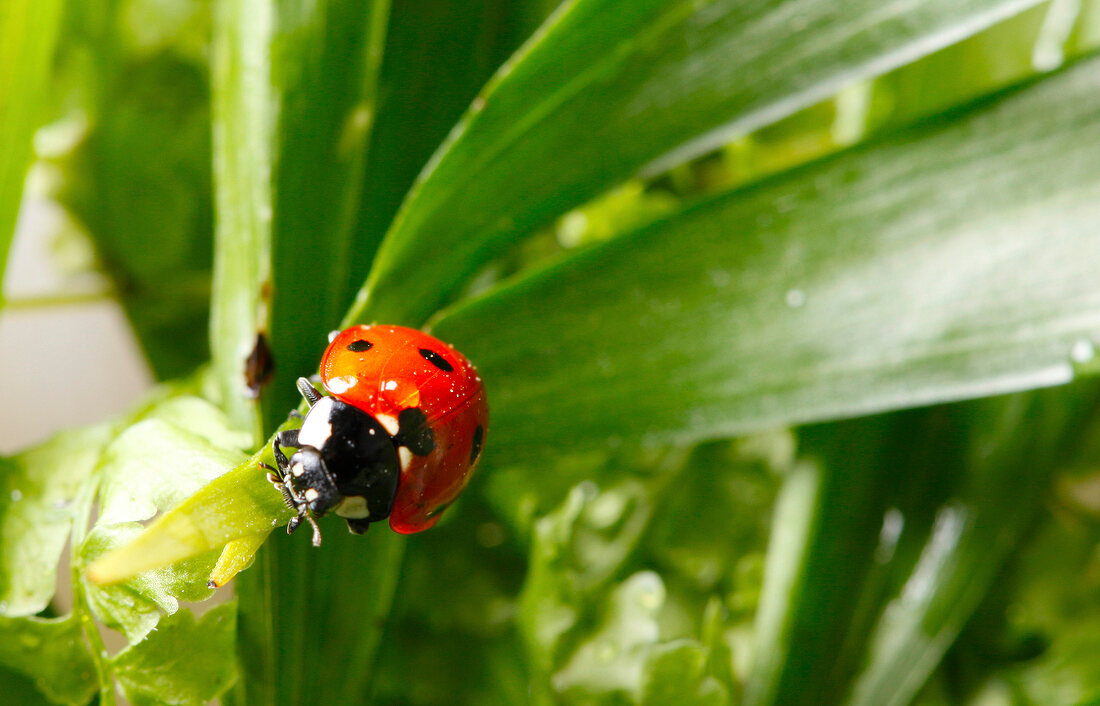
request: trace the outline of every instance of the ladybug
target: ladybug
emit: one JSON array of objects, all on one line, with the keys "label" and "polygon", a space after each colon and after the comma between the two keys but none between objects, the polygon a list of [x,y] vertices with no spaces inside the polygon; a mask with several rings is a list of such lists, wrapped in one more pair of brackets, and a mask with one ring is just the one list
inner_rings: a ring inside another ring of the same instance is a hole
[{"label": "ladybug", "polygon": [[[332,333],[321,363],[320,380],[329,396],[322,395],[307,378],[298,378],[297,387],[309,406],[300,429],[280,431],[271,443],[278,469],[268,467],[268,479],[297,514],[288,525],[289,534],[305,519],[313,528],[313,545],[320,545],[320,532],[315,519],[331,511],[346,519],[351,532],[362,535],[371,523],[388,518],[392,530],[406,535],[431,528],[467,483],[481,454],[489,424],[485,388],[473,365],[451,346],[418,330],[398,326],[362,325]],[[287,459],[283,447],[298,449]]]}]

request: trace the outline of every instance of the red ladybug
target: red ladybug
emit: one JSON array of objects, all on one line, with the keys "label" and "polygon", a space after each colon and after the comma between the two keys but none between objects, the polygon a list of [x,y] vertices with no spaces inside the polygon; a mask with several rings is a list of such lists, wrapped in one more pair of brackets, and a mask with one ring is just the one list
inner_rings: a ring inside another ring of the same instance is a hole
[{"label": "red ladybug", "polygon": [[[315,519],[331,510],[347,520],[350,531],[361,535],[373,522],[389,517],[391,529],[403,534],[429,529],[466,485],[480,456],[488,426],[488,408],[484,386],[473,365],[450,346],[423,332],[401,326],[355,326],[333,335],[321,362],[321,381],[331,396],[323,396],[303,377],[296,384],[310,406],[300,429],[279,432],[272,443],[279,474],[267,476],[297,515],[287,526],[292,533],[304,518],[314,527],[314,545],[321,542]],[[281,447],[298,449],[288,460]]]}]

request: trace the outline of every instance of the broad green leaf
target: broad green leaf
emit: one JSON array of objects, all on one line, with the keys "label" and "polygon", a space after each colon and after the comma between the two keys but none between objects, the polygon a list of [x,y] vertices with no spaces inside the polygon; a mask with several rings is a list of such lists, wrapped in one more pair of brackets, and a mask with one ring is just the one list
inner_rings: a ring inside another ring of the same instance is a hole
[{"label": "broad green leaf", "polygon": [[14,230],[23,190],[23,184],[32,154],[31,138],[41,119],[40,111],[48,86],[47,79],[58,33],[60,13],[63,3],[59,0],[9,0],[0,7],[0,122],[0,280],[2,280],[9,246]]},{"label": "broad green leaf", "polygon": [[1074,364],[1094,357],[1092,338],[1100,332],[1100,285],[1092,266],[1100,256],[1094,225],[1100,217],[1100,184],[1094,164],[1100,156],[1100,60],[1092,59],[1018,89],[780,178],[702,202],[651,226],[587,250],[441,315],[432,330],[474,360],[485,379],[494,416],[486,457],[554,450],[566,438],[576,448],[636,439],[649,443],[682,442],[741,434],[772,427],[1062,383],[1074,377]]},{"label": "broad green leaf", "polygon": [[99,559],[89,570],[91,581],[102,584],[112,583],[207,552],[219,550],[231,541],[264,532],[288,521],[291,513],[282,498],[266,479],[263,469],[258,465],[261,460],[271,464],[270,451],[265,449],[212,481],[174,508],[160,517],[132,542]]},{"label": "broad green leaf", "polygon": [[36,687],[31,679],[19,673],[0,666],[0,689],[11,702],[20,704],[22,706],[52,706],[55,702],[46,699]]},{"label": "broad green leaf", "polygon": [[347,270],[349,292],[362,286],[377,248],[398,207],[420,171],[485,82],[542,20],[554,5],[534,0],[405,0],[392,6],[379,81],[377,117],[371,136],[366,169],[366,185],[358,210],[358,218]]},{"label": "broad green leaf", "polygon": [[112,659],[115,674],[129,702],[135,706],[154,706],[160,704],[198,705],[209,703],[227,689],[236,677],[235,642],[236,603],[227,603],[210,608],[198,621],[189,610],[182,610],[162,620],[157,630],[140,643],[127,648]]},{"label": "broad green leaf", "polygon": [[[74,615],[62,619],[20,618],[0,618],[0,665],[29,677],[41,692],[53,702],[81,706],[87,704],[97,689],[95,668],[78,619]],[[12,695],[5,689],[5,703],[24,703],[12,699]]]},{"label": "broad green leaf", "polygon": [[74,506],[77,497],[89,482],[113,431],[111,425],[100,425],[62,434],[43,444],[13,457],[0,460],[0,613],[9,616],[33,615],[45,609],[54,595],[57,567],[76,518]]},{"label": "broad green leaf", "polygon": [[403,206],[378,255],[372,274],[348,320],[419,324],[451,297],[466,279],[508,243],[642,170],[652,174],[825,98],[849,82],[889,70],[979,30],[1036,3],[1028,0],[984,0],[923,2],[861,0],[840,5],[814,0],[763,1],[721,0],[703,4],[686,0],[578,0],[564,4],[525,47],[501,69],[433,160]]}]

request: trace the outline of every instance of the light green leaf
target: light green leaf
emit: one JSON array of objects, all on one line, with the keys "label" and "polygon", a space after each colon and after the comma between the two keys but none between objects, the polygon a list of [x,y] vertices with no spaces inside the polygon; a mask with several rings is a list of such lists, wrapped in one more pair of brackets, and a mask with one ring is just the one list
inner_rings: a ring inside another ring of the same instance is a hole
[{"label": "light green leaf", "polygon": [[41,104],[47,93],[49,69],[57,37],[62,2],[58,0],[7,0],[0,8],[0,280],[2,280],[9,246],[14,230],[23,190],[23,184],[32,153],[31,137],[39,125]]},{"label": "light green leaf", "polygon": [[[0,618],[0,665],[29,677],[41,692],[53,702],[81,706],[88,703],[97,688],[95,668],[78,619],[74,615],[62,619],[20,618]],[[16,703],[9,692],[5,691],[5,702]]]},{"label": "light green leaf", "polygon": [[525,47],[501,69],[436,156],[404,205],[381,248],[369,280],[348,320],[418,325],[451,296],[467,278],[505,246],[541,224],[643,170],[654,173],[825,98],[849,82],[889,70],[979,30],[1036,3],[1031,0],[939,0],[924,2],[864,0],[839,4],[808,0],[779,2],[627,0],[578,0],[564,4]]},{"label": "light green leaf", "polygon": [[637,544],[653,512],[653,501],[643,484],[634,481],[628,481],[602,492],[590,481],[577,486],[570,493],[561,507],[536,522],[528,576],[520,598],[520,626],[530,657],[546,677],[554,666],[555,651],[565,636],[581,619],[585,603],[593,599],[623,564]]},{"label": "light green leaf", "polygon": [[161,704],[196,705],[205,704],[216,698],[229,687],[237,675],[235,655],[236,619],[236,603],[227,603],[210,608],[197,622],[190,610],[182,610],[162,620],[157,630],[143,641],[122,651],[112,661],[116,677],[130,702],[136,706],[152,706]]},{"label": "light green leaf", "polygon": [[598,629],[582,643],[568,659],[563,668],[553,675],[553,685],[558,691],[568,693],[573,690],[596,693],[613,691],[636,692],[642,689],[645,663],[660,636],[657,614],[665,599],[665,587],[660,577],[654,572],[640,572],[623,581],[611,594],[605,614]]},{"label": "light green leaf", "polygon": [[[225,415],[208,403],[193,398],[168,401],[149,416],[125,430],[107,448],[100,471],[99,512],[96,524],[76,551],[84,567],[117,547],[127,545],[144,530],[139,523],[169,510],[240,462],[244,455],[238,448],[243,436],[229,428]],[[211,595],[206,585],[214,557],[208,554],[198,559],[144,574],[125,583],[106,587],[85,582],[87,598],[104,624],[122,630],[132,642],[137,642],[155,626],[163,613],[174,614],[179,606],[177,600],[203,600]]]},{"label": "light green leaf", "polygon": [[111,425],[100,425],[64,433],[41,445],[10,458],[0,459],[0,613],[10,616],[33,615],[46,608],[54,594],[57,570],[63,549],[72,529],[76,498],[89,482],[113,431]]},{"label": "light green leaf", "polygon": [[1100,61],[1094,58],[973,107],[969,112],[947,114],[886,141],[851,151],[781,178],[705,201],[640,231],[587,250],[441,315],[432,330],[475,360],[486,382],[494,416],[486,458],[555,450],[564,438],[577,448],[633,439],[649,443],[689,442],[799,423],[1063,383],[1074,377],[1074,363],[1094,356],[1092,338],[1100,334],[1100,283],[1091,264],[1100,260],[1100,240],[1093,231],[1100,216]]},{"label": "light green leaf", "polygon": [[644,665],[644,676],[639,703],[643,706],[719,706],[730,703],[730,696],[720,682],[707,674],[708,650],[696,642],[684,640],[665,644],[653,649]]}]

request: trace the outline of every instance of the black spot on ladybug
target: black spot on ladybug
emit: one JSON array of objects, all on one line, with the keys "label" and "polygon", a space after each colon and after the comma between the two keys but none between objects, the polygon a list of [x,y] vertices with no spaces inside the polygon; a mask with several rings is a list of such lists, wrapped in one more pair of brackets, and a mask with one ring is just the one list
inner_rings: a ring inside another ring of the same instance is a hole
[{"label": "black spot on ladybug", "polygon": [[429,349],[421,348],[419,352],[423,358],[430,362],[436,367],[446,372],[453,372],[454,369],[450,363],[439,354]]},{"label": "black spot on ladybug", "polygon": [[484,430],[482,426],[478,425],[473,434],[470,462],[472,466],[477,460],[481,451],[484,434]]},{"label": "black spot on ladybug", "polygon": [[372,348],[373,344],[370,342],[365,340],[359,339],[347,345],[347,350],[354,352],[363,352]]},{"label": "black spot on ladybug", "polygon": [[262,386],[271,380],[274,372],[274,361],[272,353],[263,333],[258,332],[253,348],[246,359],[244,374],[247,393],[250,398],[254,399],[259,396]]},{"label": "black spot on ladybug", "polygon": [[431,428],[427,423],[427,418],[424,412],[418,408],[408,408],[401,411],[398,416],[399,432],[393,437],[397,446],[406,446],[414,455],[425,456],[431,453],[435,448],[434,435]]}]

